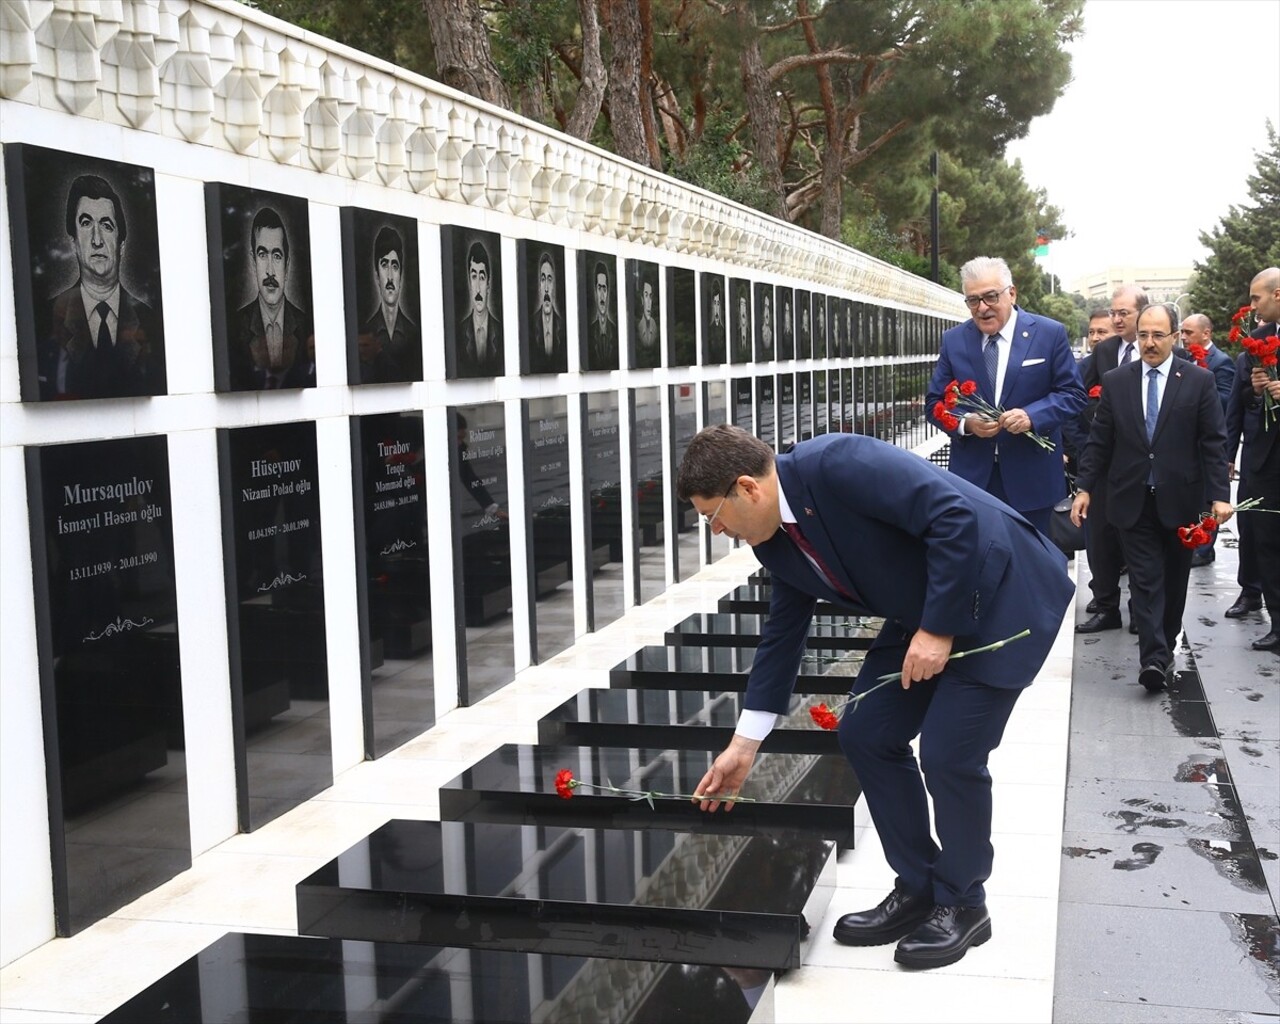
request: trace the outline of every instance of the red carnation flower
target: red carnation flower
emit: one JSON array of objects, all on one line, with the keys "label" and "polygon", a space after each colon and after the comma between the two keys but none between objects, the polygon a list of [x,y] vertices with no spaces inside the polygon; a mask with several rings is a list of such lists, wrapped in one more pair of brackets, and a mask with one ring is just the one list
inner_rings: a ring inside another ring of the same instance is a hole
[{"label": "red carnation flower", "polygon": [[949,389],[945,394],[943,401],[944,404],[947,409],[951,409],[955,407],[959,400],[957,392]]},{"label": "red carnation flower", "polygon": [[835,730],[839,724],[839,719],[828,707],[825,702],[809,708],[809,712],[816,725],[825,730]]},{"label": "red carnation flower", "polygon": [[1102,391],[1102,387],[1100,384],[1096,384],[1089,389],[1088,396],[1090,398],[1100,398]]},{"label": "red carnation flower", "polygon": [[960,422],[959,418],[952,414],[944,411],[943,415],[940,418],[943,427],[948,430],[957,430]]},{"label": "red carnation flower", "polygon": [[960,385],[959,390],[962,395],[967,396],[974,394],[977,390],[976,382],[972,380],[967,380]]},{"label": "red carnation flower", "polygon": [[567,769],[562,769],[557,772],[555,780],[555,788],[558,795],[562,798],[567,800],[573,798],[573,789],[575,785],[575,781],[571,770]]}]

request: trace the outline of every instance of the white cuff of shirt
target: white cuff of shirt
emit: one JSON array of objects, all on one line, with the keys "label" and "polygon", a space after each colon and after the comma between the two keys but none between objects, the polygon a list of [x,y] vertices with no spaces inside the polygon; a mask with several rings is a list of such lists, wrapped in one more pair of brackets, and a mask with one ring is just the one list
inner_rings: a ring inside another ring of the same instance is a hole
[{"label": "white cuff of shirt", "polygon": [[735,733],[751,740],[762,741],[767,737],[774,727],[779,716],[775,713],[753,710],[743,710],[740,714]]}]

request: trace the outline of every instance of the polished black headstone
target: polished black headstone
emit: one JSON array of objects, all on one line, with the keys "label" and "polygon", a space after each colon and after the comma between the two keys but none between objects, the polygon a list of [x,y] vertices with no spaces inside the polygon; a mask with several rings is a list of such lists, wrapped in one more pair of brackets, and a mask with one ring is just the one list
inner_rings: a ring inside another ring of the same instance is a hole
[{"label": "polished black headstone", "polygon": [[775,397],[775,378],[771,376],[762,376],[756,379],[755,391],[756,399],[756,436],[776,449],[777,441],[777,417]]},{"label": "polished black headstone", "polygon": [[[718,601],[717,611],[731,613],[739,612],[764,613],[769,612],[770,588],[759,584],[740,586]],[[866,608],[851,600],[836,603],[818,599],[815,608],[816,614],[866,616],[871,614]]]},{"label": "polished black headstone", "polygon": [[631,389],[629,393],[629,408],[632,421],[632,435],[636,492],[633,508],[637,570],[635,574],[635,601],[642,604],[660,594],[665,588],[665,542],[667,534],[667,514],[664,490],[663,438],[661,408],[661,389],[657,387]]},{"label": "polished black headstone", "polygon": [[[841,755],[760,754],[740,793],[732,812],[703,813],[690,798],[719,751],[585,746],[536,746],[507,744],[496,750],[440,788],[440,813],[443,820],[484,821],[551,826],[636,829],[657,828],[678,831],[780,836],[801,832],[834,840],[844,849],[854,844],[854,806],[860,789],[847,760]],[[556,778],[562,770],[599,788],[578,787],[568,800],[557,794]]]},{"label": "polished black headstone", "polygon": [[796,375],[792,374],[778,375],[777,381],[779,430],[778,435],[778,451],[786,451],[798,441],[796,419]]},{"label": "polished black headstone", "polygon": [[589,392],[582,396],[583,433],[585,478],[587,503],[586,527],[588,559],[591,575],[587,596],[588,622],[591,629],[599,629],[620,617],[625,607],[623,571],[622,494],[622,468],[619,426],[619,405],[616,391]]},{"label": "polished black headstone", "polygon": [[458,570],[455,585],[455,602],[463,613],[457,617],[459,700],[464,706],[481,700],[511,680],[516,672],[512,613],[512,564],[510,550],[509,492],[505,415],[502,403],[493,403],[459,406],[450,411],[455,443],[451,452],[455,566]]},{"label": "polished black headstone", "polygon": [[773,974],[769,970],[570,956],[230,932],[101,1019],[104,1024],[241,1024],[526,1024],[530,1021],[611,1024],[739,1024],[773,1020]]},{"label": "polished black headstone", "polygon": [[[546,745],[603,745],[722,751],[731,741],[745,699],[742,691],[711,692],[686,689],[594,688],[585,689],[538,720],[538,743]],[[818,728],[808,710],[820,701],[831,707],[848,692],[850,679],[832,676],[832,692],[822,695],[792,696],[787,714],[781,717],[761,745],[762,752],[840,754],[836,732]]]},{"label": "polished black headstone", "polygon": [[749,432],[754,432],[753,407],[753,387],[751,378],[736,378],[731,381],[732,393],[732,423],[737,426]]},{"label": "polished black headstone", "polygon": [[221,430],[219,436],[233,714],[240,826],[245,832],[257,828],[333,784],[316,432],[313,421]]},{"label": "polished black headstone", "polygon": [[378,758],[435,723],[427,521],[428,472],[421,412],[406,412],[352,417],[353,470],[356,490],[356,556],[366,757]]},{"label": "polished black headstone", "polygon": [[[676,581],[686,579],[699,570],[699,516],[689,501],[680,501],[672,487],[671,521],[675,524],[673,553],[675,558],[674,577]],[[673,481],[689,445],[697,431],[697,416],[695,384],[669,384],[667,391],[670,405],[669,416],[671,427],[671,472]]]},{"label": "polished black headstone", "polygon": [[782,969],[798,967],[810,923],[821,920],[835,884],[834,844],[825,839],[795,835],[785,837],[504,824],[392,820],[297,884],[298,933],[353,940],[453,945],[482,949]]},{"label": "polished black headstone", "polygon": [[26,448],[41,697],[46,757],[56,927],[59,935],[73,934],[177,874],[191,865],[167,440],[162,436]]},{"label": "polished black headstone", "polygon": [[530,601],[530,631],[533,663],[543,661],[570,646],[574,641],[573,572],[567,399],[561,396],[524,399],[526,506],[529,523],[529,555],[527,566]]},{"label": "polished black headstone", "polygon": [[[670,645],[697,647],[711,646],[756,648],[762,640],[765,615],[756,613],[695,613],[679,623],[665,634],[665,642]],[[808,649],[849,650],[867,650],[878,633],[880,620],[855,618],[839,615],[815,615],[811,624],[807,644]]]},{"label": "polished black headstone", "polygon": [[[710,646],[702,647],[676,646],[645,646],[610,670],[610,686],[614,688],[647,688],[722,691],[744,691],[755,652],[751,647]],[[862,657],[858,651],[809,649],[802,659],[793,692],[804,695],[815,695],[848,690]],[[848,676],[846,683],[832,683],[832,679]]]},{"label": "polished black headstone", "polygon": [[[729,422],[728,391],[726,383],[722,380],[703,382],[704,426],[723,424]],[[733,540],[726,534],[716,534],[709,530],[704,530],[706,559],[710,563],[722,558],[733,549]]]}]

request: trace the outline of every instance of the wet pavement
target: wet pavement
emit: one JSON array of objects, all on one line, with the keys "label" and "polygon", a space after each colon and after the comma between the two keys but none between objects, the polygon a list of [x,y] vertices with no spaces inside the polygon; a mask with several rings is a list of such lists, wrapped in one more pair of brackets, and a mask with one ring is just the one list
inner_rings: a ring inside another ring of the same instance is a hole
[{"label": "wet pavement", "polygon": [[[1263,612],[1232,621],[1221,614],[1237,598],[1235,535],[1229,525],[1220,539],[1215,563],[1192,570],[1184,626],[1169,690],[1151,696],[1138,684],[1137,642],[1126,629],[1075,638],[1053,1013],[1055,1024],[1114,1022],[1194,1022],[1198,1024],[1275,1024],[1280,1021],[1280,675],[1280,657],[1248,647],[1269,628]],[[1076,621],[1086,618],[1088,566],[1081,552]]]}]

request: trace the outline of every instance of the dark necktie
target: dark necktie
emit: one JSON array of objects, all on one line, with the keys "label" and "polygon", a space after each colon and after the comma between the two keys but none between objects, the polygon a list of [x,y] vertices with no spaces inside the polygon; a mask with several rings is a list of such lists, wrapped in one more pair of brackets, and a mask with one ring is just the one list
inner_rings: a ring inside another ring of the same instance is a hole
[{"label": "dark necktie", "polygon": [[108,321],[108,317],[110,313],[110,305],[103,300],[96,305],[95,310],[100,319],[97,335],[96,347],[104,353],[111,351],[113,347]]},{"label": "dark necktie", "polygon": [[1132,343],[1123,343],[1124,351],[1123,357],[1120,361],[1120,365],[1124,365],[1128,363],[1132,360],[1134,348]]},{"label": "dark necktie", "polygon": [[850,593],[838,580],[827,566],[813,546],[809,543],[796,523],[783,522],[782,527],[803,554],[808,556],[817,567],[827,583],[839,594],[851,600],[857,600],[856,595]]},{"label": "dark necktie", "polygon": [[998,402],[999,396],[996,391],[998,372],[998,335],[992,335],[986,340],[983,354],[985,367],[991,390],[993,403]]},{"label": "dark necktie", "polygon": [[1145,422],[1147,435],[1149,442],[1153,439],[1155,431],[1159,408],[1159,396],[1158,391],[1159,371],[1153,368],[1148,371],[1148,381],[1146,401],[1146,411]]}]

